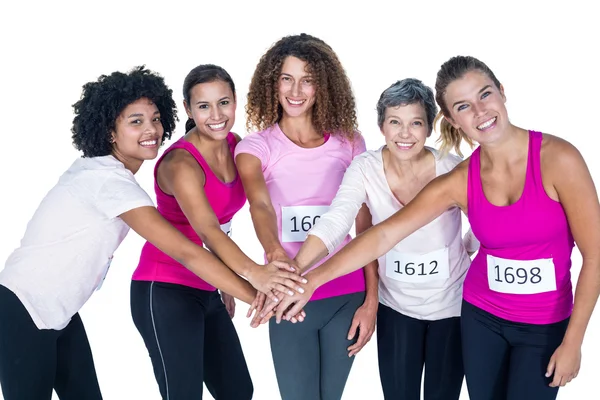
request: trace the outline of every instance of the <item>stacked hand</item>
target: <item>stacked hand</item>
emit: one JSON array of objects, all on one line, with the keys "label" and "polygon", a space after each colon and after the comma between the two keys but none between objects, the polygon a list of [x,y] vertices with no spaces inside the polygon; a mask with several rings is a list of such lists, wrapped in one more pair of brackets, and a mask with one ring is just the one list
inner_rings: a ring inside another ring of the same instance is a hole
[{"label": "stacked hand", "polygon": [[298,284],[307,282],[308,281],[294,272],[298,269],[291,264],[281,261],[273,261],[264,266],[257,266],[251,269],[247,274],[247,278],[250,283],[257,291],[267,295],[271,299],[275,302],[279,300],[275,292],[291,294],[295,292],[303,292],[304,289]]},{"label": "stacked hand", "polygon": [[[251,323],[251,327],[256,327],[267,322],[274,313],[275,308],[281,299],[300,293],[304,293],[305,289],[295,282],[299,282],[306,284],[307,280],[299,275],[301,270],[295,261],[288,258],[286,254],[281,252],[277,252],[272,254],[267,254],[267,259],[270,263],[266,267],[273,266],[285,270],[285,276],[288,280],[285,285],[280,281],[273,280],[280,285],[272,287],[271,291],[267,294],[263,291],[259,290],[255,299],[251,305],[247,313],[248,319],[254,313]],[[301,310],[289,319],[294,323],[303,321],[306,315],[304,311]],[[269,299],[267,304],[270,312],[266,314],[262,312],[267,301],[267,296]],[[293,275],[291,278],[288,274]],[[289,283],[292,284],[291,288]]]}]

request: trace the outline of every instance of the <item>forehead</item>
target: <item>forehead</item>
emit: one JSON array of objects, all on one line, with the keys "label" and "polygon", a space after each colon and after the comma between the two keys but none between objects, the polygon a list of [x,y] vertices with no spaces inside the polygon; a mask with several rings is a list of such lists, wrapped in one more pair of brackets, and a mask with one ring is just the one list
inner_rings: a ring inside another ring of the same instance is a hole
[{"label": "forehead", "polygon": [[221,80],[215,80],[215,81],[200,83],[192,87],[190,94],[193,102],[210,99],[215,97],[220,98],[230,96],[233,94],[230,86],[228,83]]},{"label": "forehead", "polygon": [[158,111],[157,107],[150,99],[143,97],[127,105],[122,111],[120,116],[127,117],[132,114],[139,114],[148,113],[152,114]]},{"label": "forehead", "polygon": [[445,100],[450,104],[456,101],[464,100],[477,95],[480,90],[484,87],[490,85],[495,87],[493,82],[485,73],[478,71],[469,71],[460,78],[455,80],[448,85],[445,95]]},{"label": "forehead", "polygon": [[387,107],[385,111],[385,117],[387,118],[391,117],[404,118],[421,118],[425,119],[426,115],[425,109],[421,103],[417,102],[416,103],[406,104],[395,106]]},{"label": "forehead", "polygon": [[284,61],[282,65],[281,73],[286,73],[292,75],[303,75],[309,73],[309,67],[307,62],[300,59],[294,56],[287,56]]}]

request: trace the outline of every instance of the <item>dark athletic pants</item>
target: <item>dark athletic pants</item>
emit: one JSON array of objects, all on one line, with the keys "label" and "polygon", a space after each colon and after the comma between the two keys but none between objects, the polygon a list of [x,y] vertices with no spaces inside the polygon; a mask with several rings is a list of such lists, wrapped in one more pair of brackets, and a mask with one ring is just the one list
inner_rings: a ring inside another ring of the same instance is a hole
[{"label": "dark athletic pants", "polygon": [[202,400],[204,382],[213,397],[218,400],[246,400],[252,398],[253,386],[236,330],[217,291],[206,291],[175,284],[144,281],[131,281],[131,308],[133,320],[144,341],[149,353],[160,392],[164,400]]},{"label": "dark athletic pants", "polygon": [[548,386],[554,377],[545,378],[546,369],[552,355],[563,339],[568,323],[568,319],[553,324],[539,325],[512,322],[497,317],[463,300],[462,319],[463,354],[468,392],[471,400],[555,400],[559,389]]},{"label": "dark athletic pants", "polygon": [[340,400],[354,359],[349,357],[347,348],[354,343],[358,337],[358,332],[353,340],[346,340],[356,310],[364,303],[365,291],[308,302],[304,309],[307,315],[303,322],[294,324],[284,320],[279,324],[275,323],[275,319],[271,318],[269,328],[271,350],[279,388],[282,400]]},{"label": "dark athletic pants", "polygon": [[423,369],[425,365],[424,400],[459,400],[464,373],[463,368],[460,323],[459,317],[431,321],[415,319],[404,315],[380,303],[378,311],[377,330],[377,340],[380,377],[384,394],[385,400],[420,400]]},{"label": "dark athletic pants", "polygon": [[41,330],[36,327],[29,314],[15,294],[0,284],[0,382],[4,400],[51,400],[53,388],[61,400],[97,400],[102,399],[97,379],[91,351],[85,330],[79,314],[75,314],[68,325],[61,330]]}]

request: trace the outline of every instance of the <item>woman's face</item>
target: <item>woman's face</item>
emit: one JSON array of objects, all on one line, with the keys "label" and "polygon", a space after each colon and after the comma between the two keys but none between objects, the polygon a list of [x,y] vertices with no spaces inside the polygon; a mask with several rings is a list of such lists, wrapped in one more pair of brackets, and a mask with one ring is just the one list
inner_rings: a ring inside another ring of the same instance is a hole
[{"label": "woman's face", "polygon": [[235,117],[236,105],[235,96],[229,84],[221,80],[202,83],[193,86],[190,92],[190,104],[184,103],[187,115],[194,120],[198,133],[203,136],[216,140],[221,140],[225,139],[235,123]]},{"label": "woman's face", "polygon": [[385,138],[387,147],[392,155],[400,160],[407,161],[415,157],[423,150],[425,143],[430,131],[427,121],[426,111],[420,103],[414,103],[392,107],[387,107],[385,111],[385,118],[381,127],[381,131]]},{"label": "woman's face", "polygon": [[284,61],[279,78],[278,85],[279,102],[283,109],[284,114],[290,117],[296,117],[305,115],[311,112],[316,98],[316,87],[312,78],[307,69],[307,63],[293,56],[288,56]]},{"label": "woman's face", "polygon": [[510,125],[505,104],[506,100],[502,86],[498,88],[486,74],[478,71],[471,71],[448,85],[444,98],[450,114],[447,120],[456,128],[460,128],[468,137],[481,144],[492,143],[502,138]]}]

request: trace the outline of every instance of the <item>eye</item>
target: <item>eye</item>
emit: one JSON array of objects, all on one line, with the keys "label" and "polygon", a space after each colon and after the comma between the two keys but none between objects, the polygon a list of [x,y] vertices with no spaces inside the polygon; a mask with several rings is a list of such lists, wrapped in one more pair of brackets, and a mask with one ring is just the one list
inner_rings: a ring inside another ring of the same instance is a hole
[{"label": "eye", "polygon": [[463,104],[459,106],[458,105],[457,111],[462,111],[466,109],[467,107],[468,109],[468,105],[464,104]]},{"label": "eye", "polygon": [[228,100],[224,100],[220,102],[220,105],[225,106],[230,104],[230,101]]},{"label": "eye", "polygon": [[202,104],[197,107],[200,109],[208,109],[208,105],[206,104]]},{"label": "eye", "polygon": [[161,121],[161,117],[159,116],[156,117],[152,120],[155,122],[159,122]]},{"label": "eye", "polygon": [[485,99],[487,97],[492,93],[488,91],[486,92],[485,92],[481,95],[481,99]]},{"label": "eye", "polygon": [[413,125],[417,126],[421,126],[423,125],[421,121],[415,121],[414,120]]},{"label": "eye", "polygon": [[397,119],[393,119],[389,121],[389,123],[395,125],[399,124],[399,121],[395,120]]},{"label": "eye", "polygon": [[130,123],[136,125],[140,124],[142,123],[141,119],[134,119],[136,120],[131,120]]},{"label": "eye", "polygon": [[304,79],[303,82],[304,83],[308,85],[311,85],[313,81],[312,79]]},{"label": "eye", "polygon": [[280,79],[282,79],[282,81],[289,81],[291,80],[290,77],[284,76]]}]

